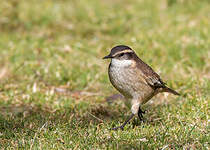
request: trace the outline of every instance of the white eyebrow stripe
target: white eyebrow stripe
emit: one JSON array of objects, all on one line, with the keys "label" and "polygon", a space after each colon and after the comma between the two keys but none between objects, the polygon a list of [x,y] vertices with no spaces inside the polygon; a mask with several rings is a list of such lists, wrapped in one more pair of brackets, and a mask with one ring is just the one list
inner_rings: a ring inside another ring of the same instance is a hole
[{"label": "white eyebrow stripe", "polygon": [[127,49],[129,50],[125,50],[118,52],[112,56],[114,57],[119,54],[124,53],[130,53],[134,51]]}]

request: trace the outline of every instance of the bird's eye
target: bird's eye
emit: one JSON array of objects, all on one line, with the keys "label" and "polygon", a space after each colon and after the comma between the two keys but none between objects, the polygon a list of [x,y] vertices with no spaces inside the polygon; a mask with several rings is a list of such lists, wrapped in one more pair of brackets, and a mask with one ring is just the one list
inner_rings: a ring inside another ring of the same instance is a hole
[{"label": "bird's eye", "polygon": [[123,53],[122,53],[118,56],[121,57],[125,54]]}]

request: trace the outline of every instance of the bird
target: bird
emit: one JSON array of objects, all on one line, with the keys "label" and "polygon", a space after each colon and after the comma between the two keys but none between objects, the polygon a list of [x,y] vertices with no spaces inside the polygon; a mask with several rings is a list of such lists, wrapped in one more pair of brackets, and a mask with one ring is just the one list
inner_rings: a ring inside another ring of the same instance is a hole
[{"label": "bird", "polygon": [[114,130],[121,129],[123,130],[126,124],[136,115],[138,115],[138,117],[141,121],[143,118],[143,114],[146,112],[141,109],[142,105],[148,102],[151,98],[159,93],[166,92],[171,93],[175,95],[180,95],[179,93],[172,89],[167,86],[166,84],[154,70],[141,59],[138,57],[134,50],[129,47],[130,46],[123,45],[119,45],[114,47],[113,47],[110,52],[107,56],[103,57],[103,59],[111,59],[108,69],[108,73],[109,79],[111,83],[126,99],[131,105],[131,114],[125,122],[121,125],[114,128],[112,129]]}]

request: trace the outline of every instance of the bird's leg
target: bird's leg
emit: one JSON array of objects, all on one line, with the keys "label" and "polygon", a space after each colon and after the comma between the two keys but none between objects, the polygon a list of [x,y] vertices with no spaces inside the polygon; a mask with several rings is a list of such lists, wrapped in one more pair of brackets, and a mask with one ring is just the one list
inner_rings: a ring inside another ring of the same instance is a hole
[{"label": "bird's leg", "polygon": [[112,129],[112,130],[116,130],[120,128],[121,129],[123,130],[125,125],[133,118],[134,114],[132,113],[126,121],[120,126],[113,128]]},{"label": "bird's leg", "polygon": [[142,111],[142,109],[140,107],[139,105],[138,116],[141,122],[143,119],[143,114],[145,114],[145,111]]}]

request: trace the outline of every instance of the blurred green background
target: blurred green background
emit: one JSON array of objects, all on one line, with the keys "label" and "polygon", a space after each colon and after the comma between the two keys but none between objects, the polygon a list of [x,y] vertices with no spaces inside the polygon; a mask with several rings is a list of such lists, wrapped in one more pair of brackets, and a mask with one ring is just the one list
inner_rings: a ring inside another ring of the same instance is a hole
[{"label": "blurred green background", "polygon": [[[11,149],[114,149],[189,149],[209,149],[209,133],[210,69],[210,0],[126,0],[44,0],[2,0],[0,6],[0,141],[0,148]],[[137,118],[126,127],[125,131],[111,131],[110,128],[118,125],[126,119],[130,109],[125,106],[122,100],[118,100],[109,104],[104,98],[118,92],[110,84],[107,73],[108,62],[100,59],[110,52],[110,48],[120,44],[128,45],[136,51],[140,58],[153,67],[168,85],[183,95],[179,97],[162,94],[157,96],[142,109],[147,110],[144,123],[140,123]]]}]

